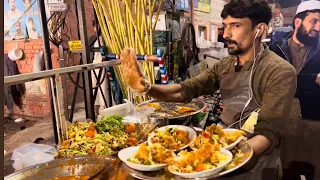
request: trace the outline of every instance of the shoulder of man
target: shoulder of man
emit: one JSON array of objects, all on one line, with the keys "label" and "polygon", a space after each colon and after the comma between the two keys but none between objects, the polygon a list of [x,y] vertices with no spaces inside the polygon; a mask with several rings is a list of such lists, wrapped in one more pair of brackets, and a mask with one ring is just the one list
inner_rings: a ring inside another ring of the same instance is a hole
[{"label": "shoulder of man", "polygon": [[266,66],[266,67],[270,67],[276,69],[278,69],[284,71],[288,70],[289,71],[295,72],[295,68],[286,60],[280,56],[280,55],[273,51],[269,50],[266,53],[265,57],[264,55],[265,61],[263,61]]}]

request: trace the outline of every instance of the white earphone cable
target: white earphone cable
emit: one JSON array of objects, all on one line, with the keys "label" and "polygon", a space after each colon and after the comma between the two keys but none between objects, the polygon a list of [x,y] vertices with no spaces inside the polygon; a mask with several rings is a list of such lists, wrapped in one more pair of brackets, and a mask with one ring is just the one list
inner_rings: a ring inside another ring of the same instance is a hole
[{"label": "white earphone cable", "polygon": [[[253,58],[254,56],[253,64],[250,71],[249,82],[249,91],[248,89],[249,98],[242,111],[240,116],[240,120],[236,122],[239,122],[240,126],[241,129],[242,124],[242,120],[246,118],[247,117],[249,116],[244,117],[244,118],[242,117],[245,110],[250,103],[253,97],[252,83],[252,79],[254,68],[256,61],[257,57],[256,59],[256,53],[255,44],[256,38],[257,38],[260,31],[260,30],[259,28],[255,36],[253,43],[253,49],[254,53],[253,56],[254,54]],[[251,115],[252,111],[251,113],[248,115]]]}]

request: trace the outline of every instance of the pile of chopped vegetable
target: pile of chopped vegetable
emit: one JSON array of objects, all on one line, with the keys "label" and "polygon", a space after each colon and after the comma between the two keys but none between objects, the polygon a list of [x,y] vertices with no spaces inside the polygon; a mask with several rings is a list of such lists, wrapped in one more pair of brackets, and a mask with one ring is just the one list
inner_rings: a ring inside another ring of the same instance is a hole
[{"label": "pile of chopped vegetable", "polygon": [[114,154],[120,150],[133,145],[137,145],[137,136],[135,132],[135,124],[129,123],[124,126],[122,123],[122,117],[118,116],[112,116],[108,117],[104,117],[103,120],[97,122],[97,124],[90,122],[79,122],[73,123],[69,126],[67,131],[68,139],[62,142],[60,148],[59,152],[58,157],[68,157],[86,155],[109,155]]},{"label": "pile of chopped vegetable", "polygon": [[97,123],[97,129],[99,132],[100,133],[108,132],[112,130],[119,130],[123,131],[124,130],[124,126],[122,122],[123,120],[123,118],[121,116],[113,115],[114,116],[104,117],[99,121]]}]

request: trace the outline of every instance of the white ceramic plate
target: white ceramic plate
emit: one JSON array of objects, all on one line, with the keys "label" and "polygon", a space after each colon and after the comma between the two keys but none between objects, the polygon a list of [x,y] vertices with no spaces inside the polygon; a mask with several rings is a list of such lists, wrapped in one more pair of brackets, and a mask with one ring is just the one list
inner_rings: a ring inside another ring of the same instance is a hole
[{"label": "white ceramic plate", "polygon": [[[244,136],[240,136],[235,142],[225,147],[223,147],[223,149],[230,150],[232,149],[244,139],[246,138]],[[237,129],[227,128],[229,129],[223,129],[225,132],[230,133],[236,131],[240,131]]]},{"label": "white ceramic plate", "polygon": [[229,151],[224,149],[220,149],[221,153],[228,156],[228,157],[227,161],[223,164],[215,168],[199,172],[189,173],[183,173],[172,171],[170,169],[170,165],[169,168],[168,168],[171,173],[182,177],[185,178],[201,178],[215,175],[215,174],[219,175],[217,174],[222,171],[231,161],[233,157],[232,153]]},{"label": "white ceramic plate", "polygon": [[[182,150],[190,146],[196,138],[197,136],[197,134],[195,130],[189,127],[181,125],[168,125],[170,126],[165,126],[157,129],[154,131],[165,131],[167,127],[168,128],[175,128],[180,130],[187,131],[189,135],[189,138],[190,142],[184,146],[176,150],[174,150],[175,152],[178,151]],[[152,145],[152,143],[151,138],[155,136],[155,132],[152,132],[148,137],[148,145]]]},{"label": "white ceramic plate", "polygon": [[[243,136],[240,136],[235,142],[225,147],[223,147],[223,149],[230,150],[232,149],[243,140],[247,139]],[[222,130],[228,133],[230,133],[236,131],[240,131],[237,129],[227,128],[229,129],[224,129]],[[193,142],[191,146],[190,144],[190,148],[195,151],[196,150],[198,149],[196,147],[195,149]]]},{"label": "white ceramic plate", "polygon": [[168,164],[149,165],[143,165],[132,163],[128,161],[129,158],[134,156],[139,148],[139,146],[134,146],[136,147],[129,147],[122,150],[118,153],[118,156],[120,159],[122,161],[131,168],[140,171],[157,171],[163,169]]},{"label": "white ceramic plate", "polygon": [[239,164],[235,167],[228,170],[221,171],[219,174],[219,176],[225,175],[230,173],[240,168],[246,164],[247,164],[248,161],[252,158],[253,154],[253,150],[252,148],[248,143],[244,142],[240,142],[237,146],[239,147],[242,152],[242,153],[247,154],[249,153],[249,155],[243,157],[244,160]]}]

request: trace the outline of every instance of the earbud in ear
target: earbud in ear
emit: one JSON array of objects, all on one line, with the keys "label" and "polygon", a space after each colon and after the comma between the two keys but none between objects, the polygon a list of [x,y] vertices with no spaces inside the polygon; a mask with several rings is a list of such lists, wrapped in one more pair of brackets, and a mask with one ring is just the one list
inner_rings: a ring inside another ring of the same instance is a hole
[{"label": "earbud in ear", "polygon": [[257,38],[261,30],[259,27],[255,36],[255,38]]}]

